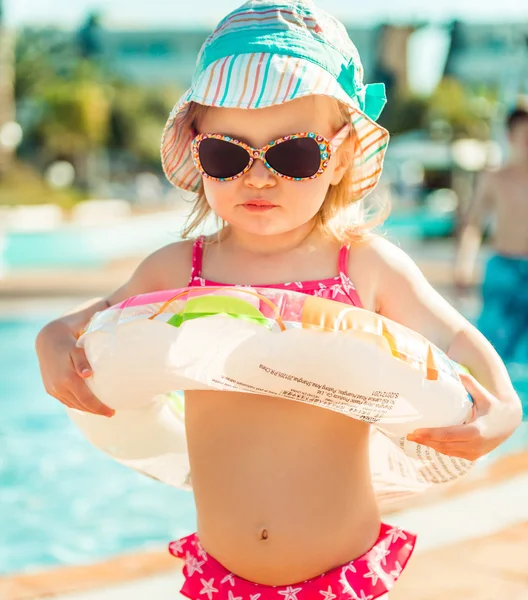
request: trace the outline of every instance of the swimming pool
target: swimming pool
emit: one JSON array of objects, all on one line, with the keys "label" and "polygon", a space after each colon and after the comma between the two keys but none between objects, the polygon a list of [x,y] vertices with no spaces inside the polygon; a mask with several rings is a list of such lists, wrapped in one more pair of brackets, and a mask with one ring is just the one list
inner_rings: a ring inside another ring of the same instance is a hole
[{"label": "swimming pool", "polygon": [[195,515],[191,494],[170,488],[121,467],[90,446],[70,422],[60,404],[45,394],[40,382],[38,366],[33,350],[34,338],[47,318],[36,318],[0,320],[0,404],[2,408],[0,423],[0,531],[0,574],[29,571],[60,565],[72,565],[93,562],[118,553],[166,545],[169,540],[195,530]]},{"label": "swimming pool", "polygon": [[[75,565],[97,561],[116,554],[163,546],[170,540],[195,530],[195,513],[191,494],[170,488],[128,470],[113,462],[88,444],[68,419],[60,403],[47,396],[41,386],[37,362],[33,349],[34,339],[39,329],[48,319],[48,315],[31,315],[0,320],[0,404],[2,411],[0,422],[0,555],[0,574],[38,570],[61,565]],[[527,429],[523,429],[510,439],[501,452],[528,445]]]}]

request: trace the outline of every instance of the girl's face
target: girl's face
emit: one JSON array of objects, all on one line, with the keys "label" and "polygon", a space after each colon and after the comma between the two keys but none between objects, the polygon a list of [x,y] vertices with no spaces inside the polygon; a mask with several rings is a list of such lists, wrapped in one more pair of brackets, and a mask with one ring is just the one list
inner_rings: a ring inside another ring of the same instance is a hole
[{"label": "girl's face", "polygon": [[[311,223],[324,201],[329,185],[338,185],[348,165],[344,152],[336,151],[325,172],[317,178],[300,182],[286,180],[272,173],[261,160],[256,160],[249,171],[234,181],[221,182],[203,178],[204,191],[208,202],[214,212],[234,229],[252,235],[264,236],[284,234]],[[324,96],[310,96],[279,105],[261,109],[209,108],[197,124],[198,133],[217,133],[237,138],[256,148],[263,147],[273,140],[292,134],[303,132],[315,132],[331,140],[343,125],[337,122],[335,102]]]}]

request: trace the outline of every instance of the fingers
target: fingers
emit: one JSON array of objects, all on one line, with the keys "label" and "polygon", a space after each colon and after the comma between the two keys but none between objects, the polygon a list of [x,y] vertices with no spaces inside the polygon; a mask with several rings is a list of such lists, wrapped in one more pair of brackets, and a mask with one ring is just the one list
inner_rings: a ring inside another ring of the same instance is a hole
[{"label": "fingers", "polygon": [[[454,440],[430,439],[414,437],[411,433],[407,438],[407,439],[423,446],[428,447],[437,452],[448,456],[466,459],[469,460],[475,460],[484,454],[479,449],[479,443],[475,444],[472,440]],[[448,438],[452,436],[444,436]]]},{"label": "fingers", "polygon": [[452,445],[453,444],[429,442],[422,444],[441,454],[449,456],[473,461],[481,457],[483,455],[469,443],[460,443]]},{"label": "fingers", "polygon": [[96,398],[83,381],[74,373],[72,378],[63,382],[59,389],[47,390],[49,394],[57,399],[63,404],[69,408],[101,416],[112,417],[116,412],[102,403]]},{"label": "fingers", "polygon": [[93,372],[85,353],[82,348],[75,347],[70,354],[72,362],[74,366],[76,372],[80,377],[85,378],[92,376]]},{"label": "fingers", "polygon": [[115,411],[101,402],[91,391],[84,380],[92,376],[93,372],[83,348],[77,348],[75,338],[66,326],[58,321],[44,327],[37,337],[36,344],[42,378],[47,393],[56,398],[66,406],[70,408],[108,417],[114,416]]},{"label": "fingers", "polygon": [[[52,396],[56,398],[62,403],[69,408],[107,417],[112,417],[116,411],[102,403],[91,391],[84,380],[77,373],[72,361],[72,365],[70,369],[52,385],[46,387],[46,391]],[[82,365],[82,362],[78,363]]]},{"label": "fingers", "polygon": [[77,406],[74,407],[86,412],[107,417],[112,417],[116,411],[102,403],[90,390],[83,380],[76,376],[74,380],[72,380],[70,384],[71,394],[74,396]]},{"label": "fingers", "polygon": [[69,408],[74,409],[76,408],[75,404],[75,400],[69,395],[65,394],[61,394],[60,396],[55,396],[60,402]]},{"label": "fingers", "polygon": [[442,428],[437,428],[418,430],[407,436],[408,440],[430,448],[442,454],[453,457],[461,458],[473,461],[487,453],[482,443],[482,432],[478,421],[464,425]]},{"label": "fingers", "polygon": [[81,348],[76,348],[70,355],[75,371],[75,376],[70,382],[70,389],[73,394],[82,407],[81,410],[108,417],[112,417],[115,413],[115,411],[101,402],[91,391],[83,379],[90,377],[93,373],[85,354]]},{"label": "fingers", "polygon": [[407,436],[407,440],[414,441],[421,443],[424,442],[450,443],[457,442],[471,442],[480,437],[481,433],[480,428],[477,422],[467,423],[468,424],[440,428],[418,429]]}]

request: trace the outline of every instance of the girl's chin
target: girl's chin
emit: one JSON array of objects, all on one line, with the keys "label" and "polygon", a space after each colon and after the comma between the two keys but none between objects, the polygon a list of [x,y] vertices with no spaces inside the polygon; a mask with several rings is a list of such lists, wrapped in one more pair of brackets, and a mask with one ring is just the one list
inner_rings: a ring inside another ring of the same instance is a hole
[{"label": "girl's chin", "polygon": [[243,208],[239,211],[235,211],[234,214],[219,215],[219,218],[226,222],[231,229],[247,235],[265,236],[282,235],[296,231],[303,227],[312,227],[313,219],[291,221],[286,218],[280,207],[275,208],[262,211],[247,210]]},{"label": "girl's chin", "polygon": [[277,220],[275,221],[268,219],[260,219],[244,219],[237,223],[233,223],[231,227],[245,233],[246,234],[258,236],[264,236],[283,235],[296,230],[299,228],[299,224],[292,224]]}]

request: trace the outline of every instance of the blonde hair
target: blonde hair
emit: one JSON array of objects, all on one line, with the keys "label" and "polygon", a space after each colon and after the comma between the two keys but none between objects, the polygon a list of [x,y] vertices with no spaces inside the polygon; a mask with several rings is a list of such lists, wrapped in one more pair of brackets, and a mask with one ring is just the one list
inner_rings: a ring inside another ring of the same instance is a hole
[{"label": "blonde hair", "polygon": [[[390,212],[390,201],[386,195],[376,202],[377,206],[366,207],[357,205],[362,198],[353,196],[355,170],[353,164],[353,160],[358,148],[358,140],[353,126],[349,135],[337,152],[347,152],[349,157],[349,166],[338,184],[329,186],[325,199],[315,218],[315,227],[320,229],[326,235],[343,244],[347,244],[363,238],[384,222]],[[207,200],[202,180],[200,182],[192,208],[182,234],[183,239],[189,238],[203,223],[211,215],[212,210]],[[336,126],[341,127],[347,123],[351,123],[351,114],[347,105],[334,98],[336,106]],[[192,102],[185,120],[191,126],[198,122],[208,109],[206,106]],[[219,219],[222,231],[228,224],[224,221]]]}]

